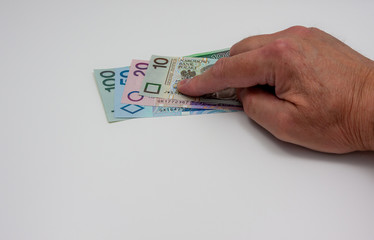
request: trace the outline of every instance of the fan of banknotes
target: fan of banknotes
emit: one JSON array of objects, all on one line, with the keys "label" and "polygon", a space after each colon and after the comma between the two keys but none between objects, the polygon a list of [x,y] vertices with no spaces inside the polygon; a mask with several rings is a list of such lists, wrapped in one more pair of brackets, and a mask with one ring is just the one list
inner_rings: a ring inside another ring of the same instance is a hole
[{"label": "fan of banknotes", "polygon": [[172,57],[153,55],[150,60],[132,60],[131,65],[126,67],[105,69],[95,69],[94,72],[95,79],[99,90],[108,122],[115,122],[133,118],[171,116],[196,115],[201,114],[222,113],[242,111],[241,105],[237,99],[234,89],[226,89],[222,91],[198,97],[189,97],[182,94],[177,91],[177,85],[179,81],[193,77],[202,73],[211,67],[218,59],[229,55],[229,49],[223,49],[210,52],[195,54],[184,57]]}]

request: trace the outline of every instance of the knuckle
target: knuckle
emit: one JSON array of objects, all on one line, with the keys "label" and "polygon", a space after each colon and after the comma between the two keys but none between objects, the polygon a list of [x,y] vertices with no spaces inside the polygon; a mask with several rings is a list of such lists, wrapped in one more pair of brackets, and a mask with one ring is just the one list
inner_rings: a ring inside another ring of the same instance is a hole
[{"label": "knuckle", "polygon": [[290,32],[296,32],[294,33],[304,31],[309,28],[300,25],[296,25],[291,27],[288,29]]},{"label": "knuckle", "polygon": [[318,28],[314,27],[309,27],[311,28],[307,28],[309,29],[309,33],[319,33],[323,31]]},{"label": "knuckle", "polygon": [[316,33],[322,31],[315,27],[310,27],[298,26],[294,26],[290,28],[289,27],[289,32],[296,36],[303,38],[307,38]]},{"label": "knuckle", "polygon": [[290,39],[286,38],[281,38],[279,39],[278,39],[273,42],[273,46],[275,50],[281,52],[286,51],[291,47],[291,43]]},{"label": "knuckle", "polygon": [[283,57],[294,49],[294,45],[291,39],[287,38],[280,38],[273,41],[273,42],[263,49],[265,55]]},{"label": "knuckle", "polygon": [[290,28],[289,27],[289,31],[294,34],[299,35],[301,35],[309,32],[309,28],[302,26],[294,26]]}]

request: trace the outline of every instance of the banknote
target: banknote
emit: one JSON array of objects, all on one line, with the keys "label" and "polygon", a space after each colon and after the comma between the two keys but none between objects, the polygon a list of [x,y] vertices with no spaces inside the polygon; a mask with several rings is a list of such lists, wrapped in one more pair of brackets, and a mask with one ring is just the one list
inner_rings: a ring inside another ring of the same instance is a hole
[{"label": "banknote", "polygon": [[114,79],[115,78],[114,102],[114,117],[119,119],[130,118],[154,117],[154,112],[158,117],[163,115],[167,116],[171,114],[169,112],[175,112],[178,110],[170,110],[168,111],[164,109],[153,108],[152,106],[143,106],[139,104],[135,104],[121,103],[122,94],[127,87],[128,83],[128,78],[130,67],[125,67],[121,68],[116,68],[111,70],[115,73]]},{"label": "banknote", "polygon": [[115,122],[123,120],[124,119],[119,119],[115,117],[114,105],[115,83],[115,71],[114,67],[109,69],[95,69],[94,71],[94,75],[96,82],[101,98],[104,108],[106,116],[108,122]]},{"label": "banknote", "polygon": [[[114,116],[117,118],[146,118],[153,117],[174,116],[193,115],[204,114],[221,113],[228,112],[232,112],[235,110],[222,110],[214,109],[210,111],[201,111],[205,109],[199,109],[180,107],[173,107],[151,106],[147,106],[143,105],[141,101],[134,101],[130,103],[121,103],[122,93],[128,89],[130,76],[129,76],[135,72],[141,76],[143,76],[145,71],[140,68],[144,68],[144,65],[138,65],[139,68],[127,67],[112,69],[114,73],[115,82],[114,107]],[[133,93],[131,96],[134,97]]]},{"label": "banknote", "polygon": [[170,107],[153,107],[153,117],[172,116],[179,116],[196,115],[209,114],[222,113],[237,112],[237,110],[214,109],[194,109],[190,108]]},{"label": "banknote", "polygon": [[184,79],[191,78],[204,72],[216,63],[217,59],[189,57],[173,57],[153,55],[149,62],[150,66],[148,68],[142,83],[139,93],[141,96],[154,97],[177,100],[182,100],[212,104],[226,104],[236,106],[242,106],[238,100],[234,89],[226,89],[222,91],[202,96],[203,97],[192,97],[186,96],[178,92],[177,87],[178,82]]},{"label": "banknote", "polygon": [[114,77],[115,81],[114,98],[114,115],[116,119],[131,118],[157,117],[165,116],[169,116],[190,115],[194,112],[198,112],[200,114],[206,114],[209,112],[199,112],[194,109],[186,108],[170,108],[164,107],[144,106],[140,103],[134,102],[135,104],[121,103],[122,94],[128,86],[128,78],[130,70],[130,67],[124,67],[122,68],[117,68],[109,70]]},{"label": "banknote", "polygon": [[127,104],[122,104],[121,101],[122,93],[126,86],[129,73],[130,67],[123,67],[121,68],[117,68],[113,69],[115,76],[114,104],[114,116],[119,119],[124,118],[135,118],[137,115],[142,114],[148,110],[149,113],[153,110],[151,109],[146,109],[141,106],[131,106]]},{"label": "banknote", "polygon": [[[167,107],[145,106],[134,104],[122,104],[120,102],[123,90],[125,88],[129,69],[129,67],[124,67],[122,68],[98,69],[94,69],[94,75],[102,101],[107,119],[108,122],[115,122],[124,120],[130,118],[156,117],[171,116],[177,116],[194,115],[218,113],[233,112],[237,110],[204,109],[183,108],[177,107]],[[116,89],[117,85],[119,90],[119,95]]]},{"label": "banknote", "polygon": [[[126,104],[121,103],[122,94],[125,88],[127,79],[129,72],[129,67],[124,67],[122,68],[96,69],[94,71],[94,75],[104,108],[106,116],[108,122],[113,122],[122,121],[129,118],[144,117],[176,116],[183,115],[189,115],[206,114],[228,112],[233,112],[237,109],[203,109],[191,108],[189,104],[184,107],[180,107],[144,106],[137,104]],[[189,56],[204,56],[217,59],[221,57],[229,55],[229,49],[225,49],[202,53],[198,53]],[[162,101],[169,101],[164,99]]]},{"label": "banknote", "polygon": [[[94,69],[94,73],[95,79],[97,84],[104,108],[108,122],[115,122],[124,120],[130,118],[147,117],[174,116],[183,115],[189,115],[190,109],[177,109],[146,106],[137,105],[129,104],[121,104],[120,101],[122,94],[124,87],[126,84],[128,73],[129,67],[124,67],[122,68],[98,69]],[[120,92],[116,91],[117,86]],[[116,95],[119,100],[119,101],[116,101]]]},{"label": "banknote", "polygon": [[195,57],[204,58],[219,59],[225,57],[229,57],[230,49],[228,48],[226,49],[216,50],[208,52],[192,54],[193,55],[189,55],[186,57]]},{"label": "banknote", "polygon": [[[237,106],[223,105],[224,104],[216,105],[198,102],[194,102],[189,100],[165,99],[161,98],[153,98],[145,96],[140,96],[139,93],[143,79],[144,79],[145,73],[148,67],[148,60],[132,60],[130,70],[128,73],[128,77],[126,82],[126,86],[123,91],[122,98],[121,102],[117,105],[130,104],[135,104],[147,106],[154,106],[177,107],[193,108],[204,109],[215,109],[238,110],[242,110],[242,108]],[[115,115],[121,109],[115,109]],[[117,80],[116,82],[116,97],[117,95]]]}]

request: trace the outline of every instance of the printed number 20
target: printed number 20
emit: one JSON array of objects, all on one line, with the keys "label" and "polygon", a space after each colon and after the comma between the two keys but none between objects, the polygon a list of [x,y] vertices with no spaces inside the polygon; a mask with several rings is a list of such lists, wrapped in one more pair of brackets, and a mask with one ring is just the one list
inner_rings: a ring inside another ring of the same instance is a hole
[{"label": "printed number 20", "polygon": [[139,73],[144,76],[145,76],[145,72],[143,71],[147,70],[148,66],[148,65],[149,64],[145,63],[139,62],[141,63],[138,63],[135,65],[136,69],[139,69],[133,72],[135,73],[132,73],[136,76],[139,76]]}]

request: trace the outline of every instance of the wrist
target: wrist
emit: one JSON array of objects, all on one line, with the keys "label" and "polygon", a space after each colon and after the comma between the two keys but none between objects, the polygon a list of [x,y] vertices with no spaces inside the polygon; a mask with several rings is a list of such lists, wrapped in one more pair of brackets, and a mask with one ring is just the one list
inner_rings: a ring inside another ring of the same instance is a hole
[{"label": "wrist", "polygon": [[361,146],[359,150],[366,151],[374,151],[374,62],[370,65],[367,76],[363,82],[361,93],[361,100],[359,104],[360,105],[359,110],[361,113],[357,114],[361,116],[358,122],[360,130],[359,131],[361,142]]},{"label": "wrist", "polygon": [[343,135],[347,144],[347,148],[351,151],[374,151],[374,61],[373,64],[361,66],[356,68],[356,74],[351,87],[347,92],[347,98],[348,102],[346,110],[344,112]]},{"label": "wrist", "polygon": [[374,151],[374,65],[373,63],[373,68],[371,74],[372,72],[370,79],[370,91],[368,95],[369,98],[368,103],[368,104],[370,108],[369,119],[368,118],[369,124],[370,137],[369,142],[369,150]]}]

